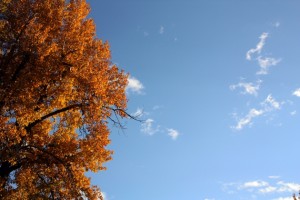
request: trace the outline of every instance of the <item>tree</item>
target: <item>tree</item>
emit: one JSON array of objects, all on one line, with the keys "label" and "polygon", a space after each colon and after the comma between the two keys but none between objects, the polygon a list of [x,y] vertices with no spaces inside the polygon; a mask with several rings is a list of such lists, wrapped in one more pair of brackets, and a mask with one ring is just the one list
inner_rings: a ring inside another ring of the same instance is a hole
[{"label": "tree", "polygon": [[116,66],[111,65],[109,45],[96,38],[94,21],[88,18],[89,7],[85,0],[0,0],[0,7],[0,199],[93,199],[102,198],[98,188],[90,185],[90,179],[84,175],[87,170],[95,172],[105,169],[103,163],[111,159],[112,151],[105,149],[110,141],[108,137],[110,132],[108,126],[110,119],[117,124],[120,117],[128,117],[125,110],[127,102],[125,91],[128,76]]}]

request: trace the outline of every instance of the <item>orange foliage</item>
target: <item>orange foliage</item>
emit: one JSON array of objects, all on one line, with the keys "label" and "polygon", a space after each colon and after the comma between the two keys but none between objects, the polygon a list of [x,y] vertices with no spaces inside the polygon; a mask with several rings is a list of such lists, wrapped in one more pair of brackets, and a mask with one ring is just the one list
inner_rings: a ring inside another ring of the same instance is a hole
[{"label": "orange foliage", "polygon": [[111,65],[109,45],[96,38],[94,21],[87,18],[89,7],[84,0],[0,0],[0,7],[0,199],[80,199],[84,198],[93,199],[101,198],[99,189],[91,186],[89,178],[85,176],[86,170],[96,172],[104,169],[103,163],[111,159],[112,152],[105,148],[109,143],[109,131],[107,124],[113,113],[121,117],[126,117],[126,100],[125,89],[127,82],[127,75],[116,67]]}]

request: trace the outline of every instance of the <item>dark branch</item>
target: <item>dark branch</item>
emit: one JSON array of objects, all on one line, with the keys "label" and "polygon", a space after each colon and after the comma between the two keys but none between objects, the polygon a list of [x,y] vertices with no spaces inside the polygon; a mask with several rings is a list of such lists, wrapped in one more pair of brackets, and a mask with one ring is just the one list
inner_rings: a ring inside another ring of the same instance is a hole
[{"label": "dark branch", "polygon": [[[6,161],[2,163],[0,169],[0,177],[4,179],[4,180],[8,180],[7,179],[12,171],[19,169],[21,167],[21,163],[18,163],[14,165],[11,165],[11,163],[7,161]],[[6,181],[5,181],[2,187],[5,187]]]},{"label": "dark branch", "polygon": [[63,165],[67,168],[65,165],[67,164],[61,159],[50,152],[46,150],[45,150],[42,148],[32,145],[28,145],[27,147],[36,149],[48,155],[53,158],[57,161]]},{"label": "dark branch", "polygon": [[64,108],[60,109],[57,110],[52,112],[45,115],[39,119],[34,121],[34,122],[29,123],[25,128],[28,132],[30,131],[32,127],[33,127],[44,120],[53,116],[60,113],[76,108],[78,108],[82,107],[82,104],[72,104],[74,105],[70,105]]},{"label": "dark branch", "polygon": [[118,108],[106,107],[110,109],[115,113],[120,112],[118,113],[123,113],[128,117],[134,120],[139,122],[143,122],[143,120],[137,118],[137,117],[130,114],[126,111],[123,109]]}]

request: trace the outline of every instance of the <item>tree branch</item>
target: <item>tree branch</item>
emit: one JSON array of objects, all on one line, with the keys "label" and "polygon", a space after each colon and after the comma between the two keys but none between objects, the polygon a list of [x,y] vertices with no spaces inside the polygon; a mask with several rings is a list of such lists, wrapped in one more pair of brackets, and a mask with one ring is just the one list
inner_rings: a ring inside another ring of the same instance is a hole
[{"label": "tree branch", "polygon": [[139,122],[143,122],[143,120],[137,118],[137,117],[130,114],[128,112],[123,109],[117,108],[107,107],[105,108],[111,109],[114,113],[118,112],[122,113],[121,112],[123,113],[128,117],[134,120]]},{"label": "tree branch", "polygon": [[76,104],[70,105],[64,108],[62,108],[47,114],[42,117],[41,118],[34,121],[28,124],[25,128],[26,131],[27,129],[28,133],[31,129],[33,127],[44,120],[55,115],[72,109],[82,107],[83,104],[79,103],[81,104]]},{"label": "tree branch", "polygon": [[2,187],[3,188],[5,187],[7,180],[11,172],[18,169],[22,166],[21,163],[18,163],[14,165],[11,165],[10,162],[6,161],[2,163],[0,169],[0,177],[5,180],[4,181]]}]

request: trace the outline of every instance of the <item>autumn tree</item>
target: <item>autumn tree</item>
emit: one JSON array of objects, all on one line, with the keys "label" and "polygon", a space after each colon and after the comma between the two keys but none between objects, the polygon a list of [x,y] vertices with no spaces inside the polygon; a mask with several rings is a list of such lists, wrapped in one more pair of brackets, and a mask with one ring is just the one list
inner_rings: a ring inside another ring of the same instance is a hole
[{"label": "autumn tree", "polygon": [[105,169],[102,164],[111,159],[112,152],[105,147],[110,143],[108,136],[110,132],[108,126],[109,121],[118,122],[115,117],[127,117],[125,110],[127,101],[125,91],[128,75],[111,64],[109,45],[96,37],[94,21],[87,17],[89,13],[89,7],[85,0],[0,0],[0,199],[98,199],[102,197],[98,188],[91,186],[89,178],[85,174],[86,170],[95,172]]}]

